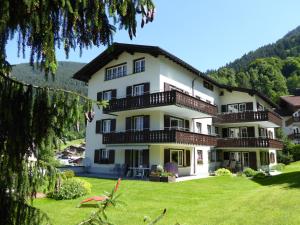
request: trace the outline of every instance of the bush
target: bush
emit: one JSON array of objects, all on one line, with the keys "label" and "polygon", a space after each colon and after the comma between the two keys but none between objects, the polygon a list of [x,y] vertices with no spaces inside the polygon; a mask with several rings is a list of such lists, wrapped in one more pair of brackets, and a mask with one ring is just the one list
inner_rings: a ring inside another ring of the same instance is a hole
[{"label": "bush", "polygon": [[262,179],[260,178],[265,178],[266,176],[264,172],[258,171],[260,172],[256,172],[256,173],[253,177],[253,178]]},{"label": "bush", "polygon": [[243,172],[246,176],[247,177],[252,177],[256,175],[257,171],[254,170],[250,168],[246,168]]},{"label": "bush", "polygon": [[90,193],[91,191],[91,184],[84,180],[77,178],[68,178],[70,179],[63,180],[63,182],[60,188],[56,191],[49,193],[48,196],[50,198],[57,199],[55,200],[74,199],[83,196]]},{"label": "bush", "polygon": [[215,171],[215,173],[216,176],[230,176],[231,174],[231,173],[228,169],[222,168],[221,168]]},{"label": "bush", "polygon": [[291,155],[285,154],[281,151],[278,151],[277,154],[277,159],[278,163],[288,164],[293,161],[293,156]]},{"label": "bush", "polygon": [[66,179],[73,178],[75,175],[74,171],[70,170],[66,170],[62,172],[62,173]]},{"label": "bush", "polygon": [[294,162],[295,161],[299,161],[300,159],[300,144],[296,144],[292,147],[292,152]]},{"label": "bush", "polygon": [[165,167],[165,171],[173,174],[178,174],[178,165],[176,163],[170,162],[168,163],[166,163],[164,167]]},{"label": "bush", "polygon": [[273,170],[282,171],[283,171],[283,170],[285,166],[285,164],[281,163],[279,163],[273,166],[272,167]]}]

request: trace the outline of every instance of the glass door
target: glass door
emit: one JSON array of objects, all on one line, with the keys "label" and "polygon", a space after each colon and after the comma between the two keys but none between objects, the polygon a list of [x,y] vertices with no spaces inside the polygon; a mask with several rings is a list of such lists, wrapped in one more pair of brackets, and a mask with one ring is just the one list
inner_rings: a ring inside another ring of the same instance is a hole
[{"label": "glass door", "polygon": [[244,169],[245,167],[249,167],[249,152],[243,152],[242,155],[242,160]]}]

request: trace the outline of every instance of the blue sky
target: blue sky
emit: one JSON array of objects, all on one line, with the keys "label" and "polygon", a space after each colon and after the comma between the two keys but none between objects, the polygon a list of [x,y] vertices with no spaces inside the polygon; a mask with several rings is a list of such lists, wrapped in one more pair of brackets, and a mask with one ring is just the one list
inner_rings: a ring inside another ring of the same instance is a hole
[{"label": "blue sky", "polygon": [[[154,45],[159,46],[179,57],[202,71],[209,69],[215,69],[239,57],[248,52],[266,44],[272,43],[279,39],[289,31],[300,25],[300,0],[168,0],[153,0],[156,4],[156,16],[154,22],[146,25],[143,29],[138,29],[136,38],[130,40],[126,31],[118,31],[113,40],[119,42]],[[63,50],[57,50],[57,59],[61,61],[66,61],[88,62],[102,52],[106,47],[94,48],[85,50],[80,59],[78,51],[70,53],[70,58],[66,60]],[[17,58],[17,52],[16,41],[10,41],[7,47],[7,51],[8,61],[13,64],[28,62],[29,51],[27,51],[26,58]]]}]

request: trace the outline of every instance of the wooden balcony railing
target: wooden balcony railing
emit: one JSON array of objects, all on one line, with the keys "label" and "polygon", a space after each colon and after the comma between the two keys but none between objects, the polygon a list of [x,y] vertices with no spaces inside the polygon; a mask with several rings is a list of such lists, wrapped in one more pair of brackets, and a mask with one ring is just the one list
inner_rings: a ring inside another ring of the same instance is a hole
[{"label": "wooden balcony railing", "polygon": [[109,101],[109,105],[103,109],[104,113],[108,113],[129,110],[133,110],[143,108],[157,107],[161,106],[172,105],[176,105],[184,107],[211,115],[217,115],[217,108],[216,106],[196,98],[184,93],[175,90],[171,90],[173,91],[160,92],[142,95],[140,96],[135,96],[124,98],[118,99],[114,99]]},{"label": "wooden balcony railing", "polygon": [[215,123],[233,123],[246,122],[265,121],[269,121],[279,126],[282,126],[282,119],[279,115],[274,112],[266,110],[267,111],[249,111],[233,113],[229,113],[219,114],[214,120]]},{"label": "wooden balcony railing", "polygon": [[230,147],[253,148],[270,148],[281,149],[283,148],[283,144],[281,141],[273,139],[258,137],[260,138],[219,138],[217,141],[217,147]]},{"label": "wooden balcony railing", "polygon": [[127,132],[109,133],[103,134],[103,144],[118,144],[141,143],[172,143],[192,145],[199,145],[216,146],[217,142],[216,137],[214,136],[195,133],[185,131],[173,130],[156,130],[152,131]]},{"label": "wooden balcony railing", "polygon": [[300,141],[300,133],[292,133],[294,134],[290,134],[289,133],[288,138],[292,140],[299,139]]},{"label": "wooden balcony railing", "polygon": [[297,117],[292,117],[286,121],[286,126],[289,126],[294,123],[300,122],[300,117],[299,116]]}]

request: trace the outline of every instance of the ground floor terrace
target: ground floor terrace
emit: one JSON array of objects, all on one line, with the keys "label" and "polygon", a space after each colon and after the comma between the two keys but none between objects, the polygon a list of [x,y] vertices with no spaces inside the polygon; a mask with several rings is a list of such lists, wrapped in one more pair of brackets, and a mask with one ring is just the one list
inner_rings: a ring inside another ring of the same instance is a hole
[{"label": "ground floor terrace", "polygon": [[[276,150],[268,148],[225,148],[221,149],[208,146],[170,145],[165,145],[153,144],[151,145],[109,146],[104,150],[95,150],[94,155],[94,162],[89,168],[89,172],[122,177],[146,177],[159,166],[164,167],[165,164],[171,162],[176,164],[178,168],[178,173],[176,174],[178,177],[189,176],[207,176],[212,174],[219,168],[227,168],[233,172],[239,172],[247,168],[267,170],[277,163],[276,156]],[[107,157],[108,160],[103,160],[103,157]],[[113,156],[110,154],[113,150]]]},{"label": "ground floor terrace", "polygon": [[[137,180],[122,180],[118,192],[120,195],[119,200],[126,203],[117,207],[108,208],[107,215],[111,224],[134,225],[147,224],[143,222],[145,216],[156,218],[166,208],[167,212],[163,219],[156,224],[162,225],[179,224],[195,225],[209,224],[236,225],[251,225],[264,224],[281,225],[286,224],[293,225],[300,224],[300,162],[287,165],[282,174],[262,179],[249,179],[245,177],[238,176],[224,177],[213,177],[183,182],[169,183],[148,182]],[[34,205],[47,214],[50,218],[53,225],[71,225],[78,224],[89,217],[92,211],[96,211],[95,204],[88,205],[84,207],[77,207],[80,201],[89,197],[102,195],[106,191],[111,191],[117,180],[92,178],[83,178],[92,184],[92,193],[77,199],[59,201],[46,198],[34,200]]]}]

